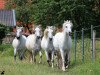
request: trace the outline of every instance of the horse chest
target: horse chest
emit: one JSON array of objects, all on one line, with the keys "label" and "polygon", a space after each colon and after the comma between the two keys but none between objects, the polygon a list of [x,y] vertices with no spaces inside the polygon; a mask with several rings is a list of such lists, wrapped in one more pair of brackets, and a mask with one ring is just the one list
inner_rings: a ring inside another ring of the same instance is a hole
[{"label": "horse chest", "polygon": [[52,50],[53,48],[53,43],[51,42],[52,43],[48,43],[47,48],[47,50]]},{"label": "horse chest", "polygon": [[41,46],[41,42],[37,41],[39,42],[36,42],[34,46],[35,48],[35,50],[40,50]]}]

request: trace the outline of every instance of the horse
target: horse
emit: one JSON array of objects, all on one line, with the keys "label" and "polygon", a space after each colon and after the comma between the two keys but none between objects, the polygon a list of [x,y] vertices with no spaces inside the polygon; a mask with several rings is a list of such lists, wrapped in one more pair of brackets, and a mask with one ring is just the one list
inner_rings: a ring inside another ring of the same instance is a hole
[{"label": "horse", "polygon": [[53,60],[54,56],[54,50],[53,41],[54,27],[52,26],[47,26],[47,27],[44,31],[44,35],[41,42],[41,46],[42,48],[45,52],[46,57],[49,67],[51,64],[52,61],[52,69],[54,64],[54,58]]},{"label": "horse", "polygon": [[13,39],[12,44],[12,45],[14,49],[14,59],[16,62],[16,54],[18,51],[19,58],[21,61],[24,57],[24,53],[26,49],[25,44],[26,40],[26,36],[23,35],[23,27],[17,27],[16,30],[17,28],[16,33],[16,37]]},{"label": "horse", "polygon": [[[72,31],[71,28],[72,30],[72,25],[74,25],[70,22],[72,21],[67,21],[69,20],[65,21],[64,21],[63,25],[62,29],[63,27],[62,32],[59,32],[55,34],[53,43],[55,51],[59,52],[57,51],[59,51],[61,55],[62,65],[63,66],[61,66],[63,71],[64,71],[66,70],[64,69],[69,66],[70,58],[70,51],[72,43],[72,40],[70,35]],[[67,63],[67,66],[66,66],[65,62],[66,63]],[[67,56],[67,60],[66,58]],[[58,55],[59,55],[59,54],[58,53]],[[66,61],[67,61],[67,62],[66,62]]]},{"label": "horse", "polygon": [[41,63],[42,58],[41,45],[41,41],[42,33],[42,29],[40,25],[39,25],[35,27],[34,34],[30,34],[27,38],[26,41],[26,45],[25,43],[26,47],[30,53],[31,61],[29,62],[36,62],[36,61],[35,57],[37,52],[39,52],[40,58],[39,63]]}]

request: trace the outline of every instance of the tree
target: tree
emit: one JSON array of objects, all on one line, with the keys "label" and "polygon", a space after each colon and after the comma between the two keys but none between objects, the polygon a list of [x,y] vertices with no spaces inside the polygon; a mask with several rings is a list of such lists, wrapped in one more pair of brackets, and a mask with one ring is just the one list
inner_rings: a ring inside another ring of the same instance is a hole
[{"label": "tree", "polygon": [[2,42],[3,37],[4,38],[6,33],[6,29],[7,27],[1,24],[0,25],[0,45]]},{"label": "tree", "polygon": [[[29,0],[21,0],[23,1],[19,0],[8,0],[6,5],[6,9],[15,9],[16,11],[16,17],[18,26],[23,26],[29,30],[30,30],[30,27],[29,28],[30,22],[31,24],[33,20],[31,19],[32,13],[31,14],[31,9],[30,9],[32,5]],[[28,1],[29,1],[29,2],[28,3]],[[31,32],[32,31],[30,31],[30,32]]]},{"label": "tree", "polygon": [[99,18],[100,14],[99,5],[100,1],[98,0],[21,0],[23,1],[19,0],[9,0],[8,4],[6,4],[10,6],[6,6],[9,8],[14,7],[16,11],[17,19],[18,20],[23,22],[24,23],[29,24],[27,23],[32,23],[34,21],[35,24],[42,24],[43,27],[46,27],[46,25],[56,25],[56,23],[60,24],[61,26],[63,22],[65,20],[72,20],[72,21],[74,25],[74,29],[79,30],[83,27],[88,27],[89,29],[90,25],[99,25],[100,23],[100,16]]}]

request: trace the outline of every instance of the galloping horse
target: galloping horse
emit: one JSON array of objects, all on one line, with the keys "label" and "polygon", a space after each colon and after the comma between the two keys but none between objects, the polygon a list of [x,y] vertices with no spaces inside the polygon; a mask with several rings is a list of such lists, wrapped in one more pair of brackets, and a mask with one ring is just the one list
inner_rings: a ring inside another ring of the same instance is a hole
[{"label": "galloping horse", "polygon": [[41,46],[44,51],[45,51],[45,56],[46,54],[47,61],[50,67],[50,62],[52,62],[52,69],[53,67],[54,61],[53,57],[54,59],[54,52],[53,39],[54,27],[52,26],[47,26],[47,27],[44,32],[44,35],[42,39]]},{"label": "galloping horse", "polygon": [[18,51],[19,57],[19,59],[22,60],[24,56],[24,53],[26,49],[25,45],[26,41],[26,36],[22,35],[23,33],[23,27],[17,27],[16,30],[17,28],[16,32],[16,36],[13,41],[12,44],[12,45],[14,49],[14,60],[16,60],[16,54]]},{"label": "galloping horse", "polygon": [[[67,20],[67,22],[66,20],[63,24],[63,25],[62,29],[63,28],[62,32],[55,33],[57,34],[54,36],[54,39],[53,44],[56,51],[60,51],[62,62],[62,70],[65,71],[65,62],[68,63],[71,61],[70,60],[70,52],[72,40],[70,35],[72,31],[71,32],[72,27],[72,23],[71,22]],[[68,58],[66,59],[65,57],[66,57]],[[66,61],[67,59],[68,61],[66,62]],[[66,65],[68,66],[70,64]],[[68,56],[66,56],[66,55],[67,55]]]},{"label": "galloping horse", "polygon": [[30,34],[27,38],[26,43],[26,47],[30,53],[31,58],[31,62],[35,62],[36,61],[35,57],[37,52],[39,52],[40,58],[39,64],[40,63],[41,63],[42,58],[41,45],[41,40],[42,32],[40,24],[39,26],[36,26],[35,31],[35,33],[34,34]]}]

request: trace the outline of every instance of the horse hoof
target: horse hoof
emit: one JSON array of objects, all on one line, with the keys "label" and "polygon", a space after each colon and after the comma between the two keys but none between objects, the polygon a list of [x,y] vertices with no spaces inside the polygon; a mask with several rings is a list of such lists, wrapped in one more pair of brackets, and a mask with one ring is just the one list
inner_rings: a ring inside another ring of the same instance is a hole
[{"label": "horse hoof", "polygon": [[67,64],[66,68],[67,70],[69,66]]},{"label": "horse hoof", "polygon": [[65,71],[65,69],[62,70]]},{"label": "horse hoof", "polygon": [[65,71],[65,68],[63,66],[62,70]]},{"label": "horse hoof", "polygon": [[43,62],[39,61],[39,65],[40,64]]},{"label": "horse hoof", "polygon": [[23,59],[23,57],[20,57],[21,62]]},{"label": "horse hoof", "polygon": [[55,68],[53,66],[52,64],[52,68]]}]

